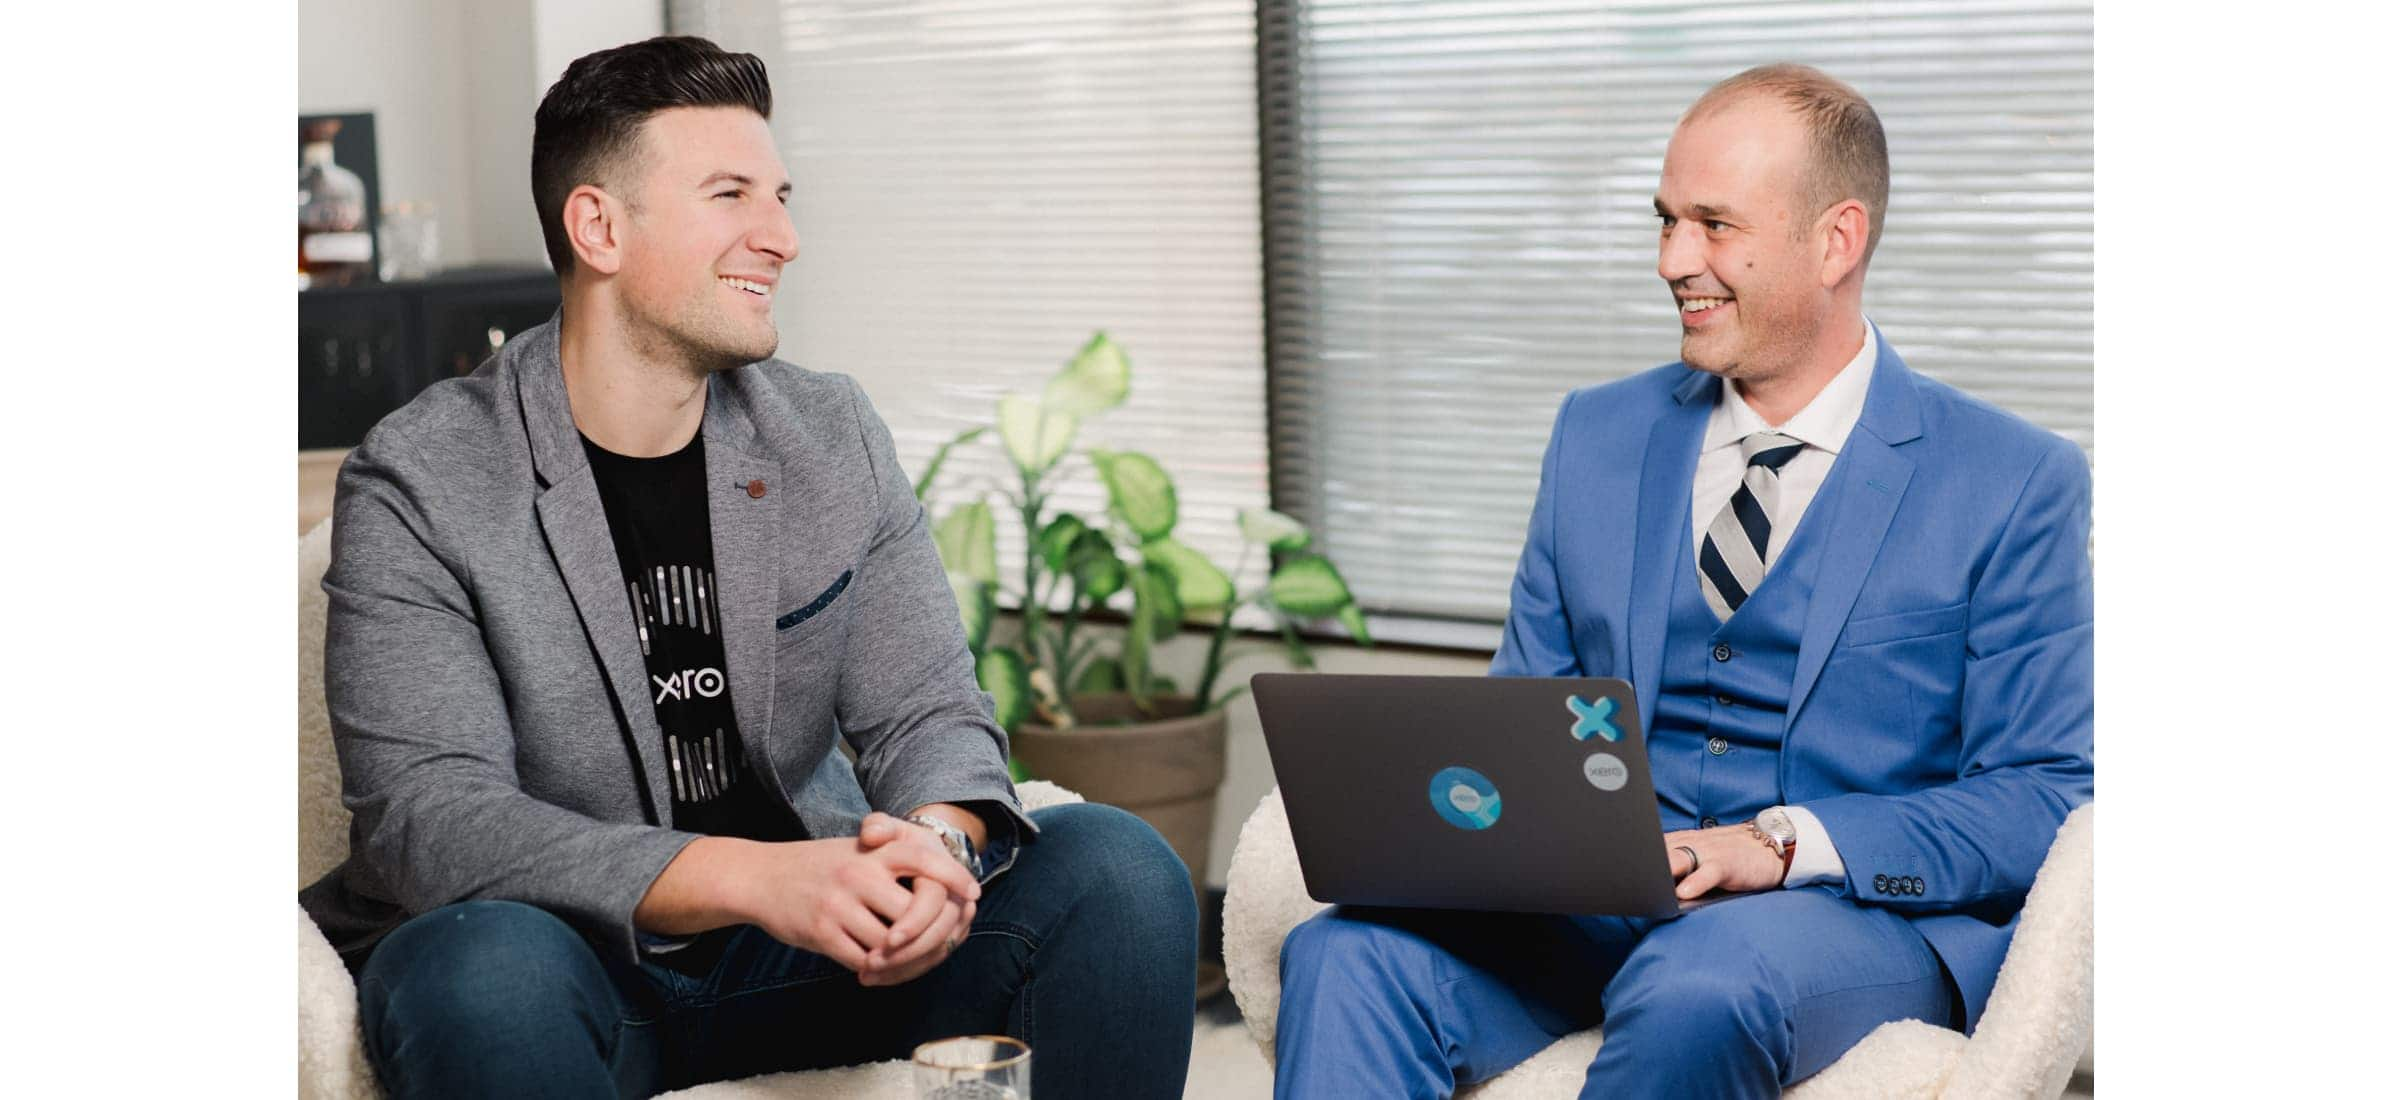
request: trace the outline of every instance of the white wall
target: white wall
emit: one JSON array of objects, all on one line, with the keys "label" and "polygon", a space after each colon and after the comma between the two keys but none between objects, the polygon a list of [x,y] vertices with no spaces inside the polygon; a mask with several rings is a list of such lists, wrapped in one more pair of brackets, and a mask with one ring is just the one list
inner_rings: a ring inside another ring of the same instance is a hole
[{"label": "white wall", "polygon": [[474,232],[466,217],[475,206],[468,143],[463,140],[468,118],[466,85],[456,74],[456,59],[463,43],[463,0],[302,0],[298,9],[298,110],[300,114],[374,112],[380,192],[385,203],[406,199],[429,200],[438,208],[444,260],[464,263],[478,254]]},{"label": "white wall", "polygon": [[301,0],[298,10],[299,113],[372,111],[376,117],[378,166],[383,200],[426,199],[437,205],[444,264],[546,262],[529,190],[529,158],[533,113],[540,97],[571,60],[587,52],[663,33],[663,0]]}]

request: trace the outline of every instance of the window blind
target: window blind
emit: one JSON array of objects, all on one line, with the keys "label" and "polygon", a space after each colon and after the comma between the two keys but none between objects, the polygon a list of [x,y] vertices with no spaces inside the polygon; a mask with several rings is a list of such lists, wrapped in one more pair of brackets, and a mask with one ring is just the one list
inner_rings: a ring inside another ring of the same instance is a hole
[{"label": "window blind", "polygon": [[1781,60],[1814,64],[1869,96],[1888,133],[1892,188],[1883,236],[1868,275],[1864,309],[1912,367],[2016,412],[2091,449],[2093,360],[2093,24],[2090,4],[1954,0],[1699,4],[1638,0],[1598,3],[1521,0],[1261,0],[1260,67],[1275,501],[1312,525],[1363,603],[1379,636],[1494,646],[1535,490],[1542,450],[1563,394],[1677,359],[1678,321],[1656,267],[1657,228],[1650,203],[1676,117],[1708,86],[1749,66]]},{"label": "window blind", "polygon": [[[1240,562],[1236,510],[1268,505],[1257,153],[1254,8],[1250,0],[674,0],[668,26],[765,59],[775,92],[774,132],[795,184],[790,206],[802,245],[776,308],[785,360],[857,376],[890,426],[908,474],[918,476],[937,447],[967,426],[994,423],[996,401],[1007,392],[1033,396],[1097,329],[1107,330],[1132,360],[1128,402],[1087,421],[1074,444],[1147,452],[1173,476],[1181,500],[1178,536],[1228,571]],[[1019,486],[994,431],[949,458],[932,492],[938,509]],[[1104,511],[1102,484],[1084,459],[1069,458],[1051,507],[1093,518]],[[992,496],[999,518],[1001,575],[1019,578],[1022,548],[1015,509]],[[1258,556],[1246,563],[1241,589],[1261,583],[1269,565]]]}]

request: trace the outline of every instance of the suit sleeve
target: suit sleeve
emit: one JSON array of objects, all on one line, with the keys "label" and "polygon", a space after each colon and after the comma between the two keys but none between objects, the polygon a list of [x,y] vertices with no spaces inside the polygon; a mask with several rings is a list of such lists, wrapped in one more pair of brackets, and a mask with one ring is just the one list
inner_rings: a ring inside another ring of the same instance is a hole
[{"label": "suit sleeve", "polygon": [[[1020,840],[1034,838],[1037,829],[1023,814],[1007,768],[1008,739],[993,717],[993,700],[980,688],[955,601],[931,537],[926,514],[897,461],[891,435],[853,379],[846,379],[880,506],[878,527],[846,596],[856,604],[836,702],[841,732],[856,753],[858,778],[872,807],[900,815],[927,803],[989,802],[1003,806]],[[1005,825],[991,820],[992,837]]]},{"label": "suit sleeve", "polygon": [[332,564],[327,573],[326,695],[356,852],[384,877],[401,908],[414,915],[466,900],[514,900],[540,906],[637,959],[633,912],[658,874],[695,835],[641,824],[606,823],[529,796],[517,784],[514,735],[498,673],[486,649],[463,565],[441,556],[423,501],[385,455],[417,470],[429,465],[402,440],[387,437],[360,447],[342,467],[337,483]]},{"label": "suit sleeve", "polygon": [[1906,795],[1847,794],[1804,803],[1832,835],[1846,869],[1845,894],[1900,909],[1933,910],[1987,903],[2013,904],[2025,896],[2067,812],[2092,797],[2093,647],[2089,471],[2081,450],[2062,443],[2046,454],[2028,478],[1972,589],[1965,640],[1956,781]]},{"label": "suit sleeve", "polygon": [[1510,601],[1502,642],[1488,672],[1494,676],[1563,677],[1584,675],[1569,629],[1569,620],[1562,600],[1555,554],[1556,498],[1560,489],[1558,473],[1574,394],[1565,399],[1555,422],[1541,466],[1540,480],[1523,549],[1510,592]]}]

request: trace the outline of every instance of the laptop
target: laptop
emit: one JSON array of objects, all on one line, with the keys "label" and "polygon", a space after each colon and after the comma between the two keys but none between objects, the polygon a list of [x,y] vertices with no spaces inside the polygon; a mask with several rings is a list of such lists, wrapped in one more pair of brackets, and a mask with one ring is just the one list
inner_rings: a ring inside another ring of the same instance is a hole
[{"label": "laptop", "polygon": [[1262,673],[1252,677],[1252,688],[1308,893],[1316,900],[1339,904],[1668,918],[1711,899],[1681,904],[1676,897],[1633,690],[1614,678],[1516,678]]}]

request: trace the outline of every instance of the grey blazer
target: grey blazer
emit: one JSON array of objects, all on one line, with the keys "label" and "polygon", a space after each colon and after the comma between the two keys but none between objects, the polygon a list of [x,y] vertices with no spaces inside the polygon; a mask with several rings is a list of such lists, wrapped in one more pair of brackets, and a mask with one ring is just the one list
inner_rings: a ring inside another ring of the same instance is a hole
[{"label": "grey blazer", "polygon": [[[554,320],[517,336],[468,377],[440,382],[382,421],[342,465],[336,488],[325,669],[329,709],[352,827],[350,859],[300,895],[303,905],[345,956],[367,947],[406,917],[468,899],[510,899],[542,906],[575,924],[602,946],[638,958],[632,913],[656,876],[695,835],[673,829],[668,768],[629,602],[597,489],[568,406]],[[987,800],[1008,806],[1024,841],[1035,835],[1008,780],[1006,738],[977,682],[951,591],[887,430],[852,379],[769,360],[713,376],[702,425],[728,687],[753,774],[790,803],[812,837],[854,835],[869,808],[901,813],[924,803]],[[855,762],[832,750],[844,736]]]}]

